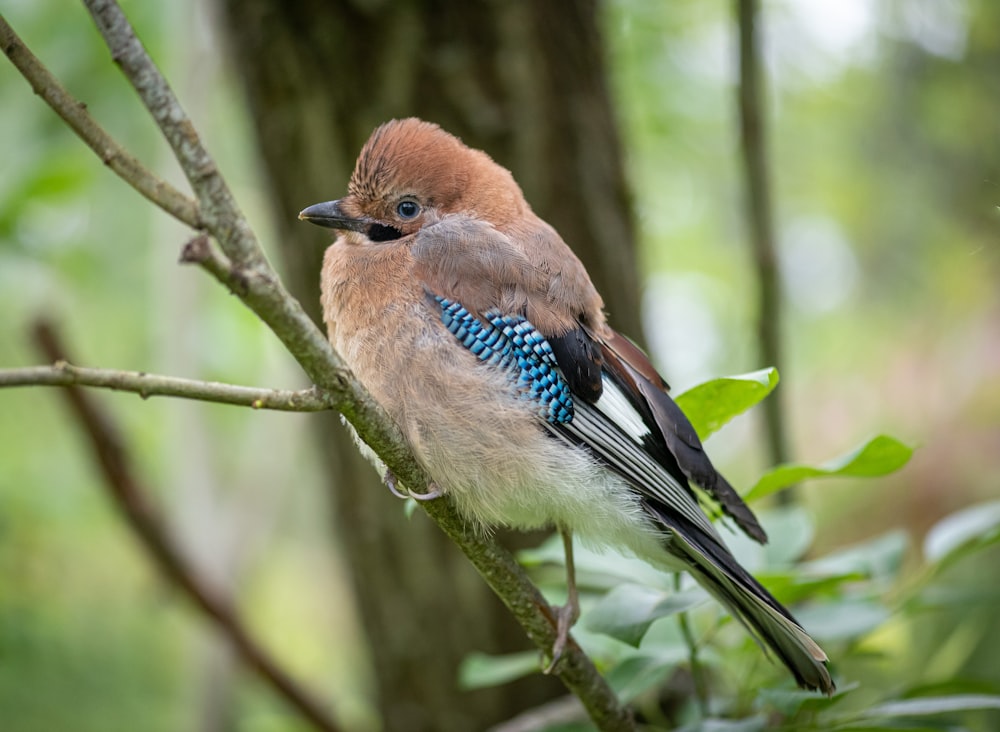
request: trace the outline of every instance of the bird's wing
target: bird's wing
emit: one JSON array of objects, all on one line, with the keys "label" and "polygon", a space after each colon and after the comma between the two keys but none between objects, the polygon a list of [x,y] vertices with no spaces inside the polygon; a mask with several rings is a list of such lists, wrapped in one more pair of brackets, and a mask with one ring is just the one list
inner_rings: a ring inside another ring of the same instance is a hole
[{"label": "bird's wing", "polygon": [[602,375],[603,395],[593,403],[575,397],[549,341],[522,315],[501,313],[495,307],[478,316],[469,311],[462,303],[435,293],[427,288],[428,304],[439,311],[442,323],[461,345],[482,361],[506,373],[522,397],[536,407],[538,416],[556,436],[570,443],[583,446],[626,480],[655,510],[650,513],[672,530],[690,530],[699,538],[707,536],[721,546],[721,540],[684,478],[677,478],[663,467],[650,449],[650,428],[627,402],[627,398],[607,374]]},{"label": "bird's wing", "polygon": [[[683,475],[709,493],[719,504],[724,512],[750,537],[761,543],[766,543],[768,537],[750,509],[724,477],[714,468],[688,418],[667,393],[667,386],[643,352],[622,335],[607,328],[608,333],[601,339],[604,352],[605,371],[628,393],[634,408],[642,414],[654,433],[656,442],[664,446]],[[669,470],[673,465],[664,465]]]},{"label": "bird's wing", "polygon": [[[492,337],[492,331],[502,335],[504,328],[525,327],[544,341],[544,353],[535,354],[541,363],[557,365],[560,382],[567,390],[564,401],[572,405],[574,416],[553,428],[572,441],[585,445],[620,474],[643,495],[683,514],[688,522],[715,536],[715,530],[701,509],[688,481],[693,481],[717,500],[721,508],[750,536],[763,543],[767,536],[738,494],[713,467],[688,419],[667,394],[667,385],[637,346],[605,326],[599,336],[583,325],[584,312],[576,312],[553,297],[554,266],[538,267],[506,236],[488,223],[468,216],[451,215],[420,230],[410,248],[413,261],[413,272],[451,324],[472,339]],[[517,367],[518,346],[502,339],[507,366]],[[474,320],[478,335],[469,336],[467,328]],[[447,308],[453,304],[463,310],[448,313]],[[492,345],[481,353],[495,355]]]},{"label": "bird's wing", "polygon": [[[579,262],[553,230],[542,222],[516,241],[487,222],[467,215],[450,214],[416,232],[410,248],[414,276],[430,290],[462,303],[472,314],[480,315],[493,308],[508,314],[519,314],[529,319],[539,331],[549,336],[563,334],[577,327],[580,322],[589,323],[587,315],[600,315],[600,299]],[[560,246],[564,251],[565,257],[558,256]]]},{"label": "bird's wing", "polygon": [[415,235],[410,251],[413,262],[413,276],[430,291],[461,303],[469,312],[478,317],[490,310],[525,315],[533,304],[544,300],[547,279],[511,241],[487,222],[463,215],[448,215],[438,222],[424,227]]},{"label": "bird's wing", "polygon": [[[562,373],[586,372],[593,360],[589,353],[592,348],[600,348],[602,390],[596,401],[581,400],[576,403],[577,419],[556,428],[595,448],[612,467],[626,455],[630,464],[643,470],[630,472],[615,468],[642,493],[660,501],[671,511],[693,503],[700,518],[704,516],[689,485],[689,480],[709,493],[747,535],[762,543],[767,541],[766,533],[737,493],[711,463],[688,419],[666,392],[666,384],[639,349],[621,335],[607,329],[607,336],[582,347],[583,335],[568,334],[560,339],[553,349]],[[690,511],[681,511],[685,520],[704,530],[709,522],[693,518]],[[666,514],[658,507],[653,513],[661,518]],[[570,381],[573,394],[579,394]]]}]

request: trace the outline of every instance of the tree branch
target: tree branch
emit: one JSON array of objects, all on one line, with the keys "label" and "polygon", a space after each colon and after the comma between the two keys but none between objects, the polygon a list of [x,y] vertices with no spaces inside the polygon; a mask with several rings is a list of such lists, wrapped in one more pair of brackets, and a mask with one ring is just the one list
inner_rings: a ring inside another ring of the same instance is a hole
[{"label": "tree branch", "polygon": [[[229,598],[202,578],[194,567],[187,561],[148,498],[149,492],[136,477],[121,432],[94,400],[80,389],[72,386],[63,391],[67,404],[90,441],[110,496],[150,557],[164,575],[186,595],[230,642],[249,667],[318,729],[333,732],[338,730],[327,709],[295,682],[258,643],[243,623]],[[47,359],[64,362],[66,352],[53,327],[46,323],[38,323],[34,329],[34,341]]]},{"label": "tree branch", "polygon": [[[221,253],[206,239],[196,239],[185,251],[184,261],[198,262],[236,295],[270,327],[335,409],[341,412],[392,471],[407,487],[420,488],[431,482],[407,448],[398,429],[357,380],[299,304],[283,287],[192,125],[167,84],[143,48],[117,4],[109,0],[84,0],[115,59],[153,116],[174,151],[198,198],[202,222],[218,243]],[[493,540],[469,529],[448,499],[420,502],[428,514],[468,557],[540,649],[548,653],[557,634],[554,613],[516,560]],[[580,700],[600,730],[617,731],[634,730],[634,721],[586,655],[572,639],[553,671]]]},{"label": "tree branch", "polygon": [[316,387],[303,390],[284,390],[255,388],[130,371],[80,367],[64,361],[59,361],[50,366],[0,369],[0,388],[31,386],[88,386],[135,393],[144,399],[154,396],[168,396],[269,410],[300,412],[322,411],[331,409],[331,401],[326,394]]},{"label": "tree branch", "polygon": [[347,375],[346,366],[298,303],[286,290],[269,264],[253,232],[231,194],[213,159],[204,147],[194,127],[159,70],[149,57],[117,3],[112,0],[83,0],[117,63],[158,125],[198,197],[205,229],[214,237],[222,251],[220,256],[207,240],[197,240],[197,252],[182,260],[200,263],[233,292],[270,327],[300,364],[314,383],[336,389],[365,404],[364,412],[377,415],[377,408],[357,382]]},{"label": "tree branch", "polygon": [[[768,164],[766,130],[763,111],[764,85],[760,65],[760,52],[758,46],[759,0],[735,0],[738,25],[740,70],[739,109],[747,223],[757,277],[759,300],[757,318],[758,345],[761,363],[775,367],[784,375],[781,335],[782,319],[782,289],[773,231],[771,185]],[[763,403],[768,459],[771,464],[789,462],[790,456],[787,441],[783,392],[779,388]],[[792,494],[787,491],[781,495],[787,501]]]},{"label": "tree branch", "polygon": [[85,104],[75,99],[24,44],[0,14],[0,45],[7,56],[35,91],[98,156],[108,167],[143,196],[172,216],[196,229],[202,226],[198,205],[190,198],[150,171],[116,142],[89,114]]},{"label": "tree branch", "polygon": [[260,267],[262,271],[269,269],[264,255],[213,159],[204,146],[192,122],[183,109],[166,80],[152,61],[118,4],[113,0],[83,0],[114,59],[156,122],[193,188],[201,206],[207,229],[217,238],[227,255],[244,268]]}]

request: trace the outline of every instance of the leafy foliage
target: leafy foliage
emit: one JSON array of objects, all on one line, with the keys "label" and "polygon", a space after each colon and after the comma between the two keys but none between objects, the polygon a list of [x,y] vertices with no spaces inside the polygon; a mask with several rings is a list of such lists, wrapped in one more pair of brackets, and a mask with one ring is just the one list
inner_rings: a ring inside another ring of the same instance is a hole
[{"label": "leafy foliage", "polygon": [[847,453],[818,466],[795,464],[779,465],[765,473],[744,497],[748,502],[760,499],[805,479],[831,476],[876,477],[886,475],[903,467],[912,455],[912,449],[895,439],[885,435],[879,435]]},{"label": "leafy foliage", "polygon": [[[616,691],[634,706],[650,729],[719,730],[807,730],[972,729],[986,723],[984,715],[1000,710],[1000,693],[973,683],[955,682],[946,689],[903,684],[901,677],[888,684],[865,681],[864,665],[886,663],[888,638],[906,631],[930,586],[927,582],[909,582],[904,572],[909,542],[905,532],[893,531],[823,556],[806,558],[814,534],[810,513],[801,507],[756,508],[773,541],[764,548],[736,536],[728,543],[781,602],[791,605],[801,622],[827,650],[839,690],[829,697],[796,689],[781,666],[765,661],[763,652],[687,577],[671,585],[664,577],[641,570],[634,559],[595,553],[581,546],[575,551],[578,582],[586,589],[583,616],[573,635],[601,664]],[[902,468],[913,451],[884,434],[821,466],[784,466],[767,472],[747,496],[758,501],[790,482],[834,476],[874,477]],[[1000,503],[992,502],[947,517],[930,531],[925,547],[925,576],[931,576],[949,563],[993,544],[1000,536]],[[767,395],[778,380],[771,368],[755,374],[714,380],[677,397],[694,421],[708,434]],[[462,673],[466,686],[502,683],[518,675],[538,672],[537,659],[528,654],[499,658],[475,654]],[[561,579],[539,571],[560,561],[559,541],[554,539],[522,556],[548,590],[558,592]],[[692,683],[706,684],[706,696],[700,704],[687,688]],[[587,725],[560,725],[543,729],[588,729]],[[694,630],[692,640],[682,630],[681,620]]]}]

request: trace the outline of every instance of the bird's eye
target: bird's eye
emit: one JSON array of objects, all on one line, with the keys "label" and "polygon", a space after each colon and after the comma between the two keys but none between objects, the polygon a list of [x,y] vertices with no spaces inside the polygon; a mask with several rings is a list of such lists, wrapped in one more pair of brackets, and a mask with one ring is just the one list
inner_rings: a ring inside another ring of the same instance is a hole
[{"label": "bird's eye", "polygon": [[409,199],[400,201],[397,205],[396,211],[399,216],[404,219],[414,219],[420,212],[420,205]]}]

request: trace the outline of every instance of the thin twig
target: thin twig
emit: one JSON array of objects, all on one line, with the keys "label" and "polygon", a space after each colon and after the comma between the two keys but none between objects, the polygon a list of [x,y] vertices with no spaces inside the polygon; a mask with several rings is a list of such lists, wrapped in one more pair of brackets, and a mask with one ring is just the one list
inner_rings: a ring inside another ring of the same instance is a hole
[{"label": "thin twig", "polygon": [[[705,682],[704,669],[698,657],[698,644],[689,622],[689,612],[682,611],[677,614],[679,627],[683,638],[688,648],[689,662],[697,702],[702,718],[706,718],[708,714],[708,692]],[[681,589],[681,574],[674,574],[673,581],[675,593]]]},{"label": "thin twig", "polygon": [[[736,0],[739,35],[740,78],[739,93],[739,108],[746,209],[750,238],[757,275],[759,297],[757,331],[761,363],[775,367],[784,375],[781,335],[782,317],[782,296],[779,267],[774,241],[770,177],[768,163],[766,126],[764,116],[764,81],[762,77],[758,44],[759,16],[758,0]],[[768,457],[771,464],[788,462],[790,458],[787,439],[782,390],[778,389],[763,404]],[[786,490],[782,495],[782,502],[792,499],[792,493]]]},{"label": "thin twig", "polygon": [[75,99],[25,45],[0,14],[0,47],[35,91],[98,156],[109,168],[147,199],[181,221],[196,229],[203,227],[196,202],[150,171],[116,142],[89,114],[85,104]]},{"label": "thin twig", "polygon": [[87,386],[136,393],[144,399],[154,396],[168,396],[269,410],[300,412],[313,412],[331,409],[331,400],[316,387],[302,390],[284,390],[255,388],[130,371],[81,367],[61,361],[49,366],[0,369],[0,388],[32,386]]},{"label": "thin twig", "polygon": [[218,239],[227,255],[242,268],[269,268],[263,253],[212,157],[202,143],[193,123],[184,111],[169,85],[150,58],[118,4],[112,0],[83,0],[112,55],[162,132],[199,200],[208,230]]},{"label": "thin twig", "polygon": [[[81,389],[70,386],[63,391],[71,410],[90,441],[110,495],[131,528],[158,567],[215,625],[230,642],[250,668],[318,729],[333,732],[339,730],[328,710],[287,674],[284,670],[258,643],[242,622],[230,599],[204,579],[186,559],[148,498],[149,492],[136,477],[120,431],[92,397]],[[67,354],[52,325],[42,322],[35,325],[34,339],[38,348],[49,359],[63,361]]]}]

